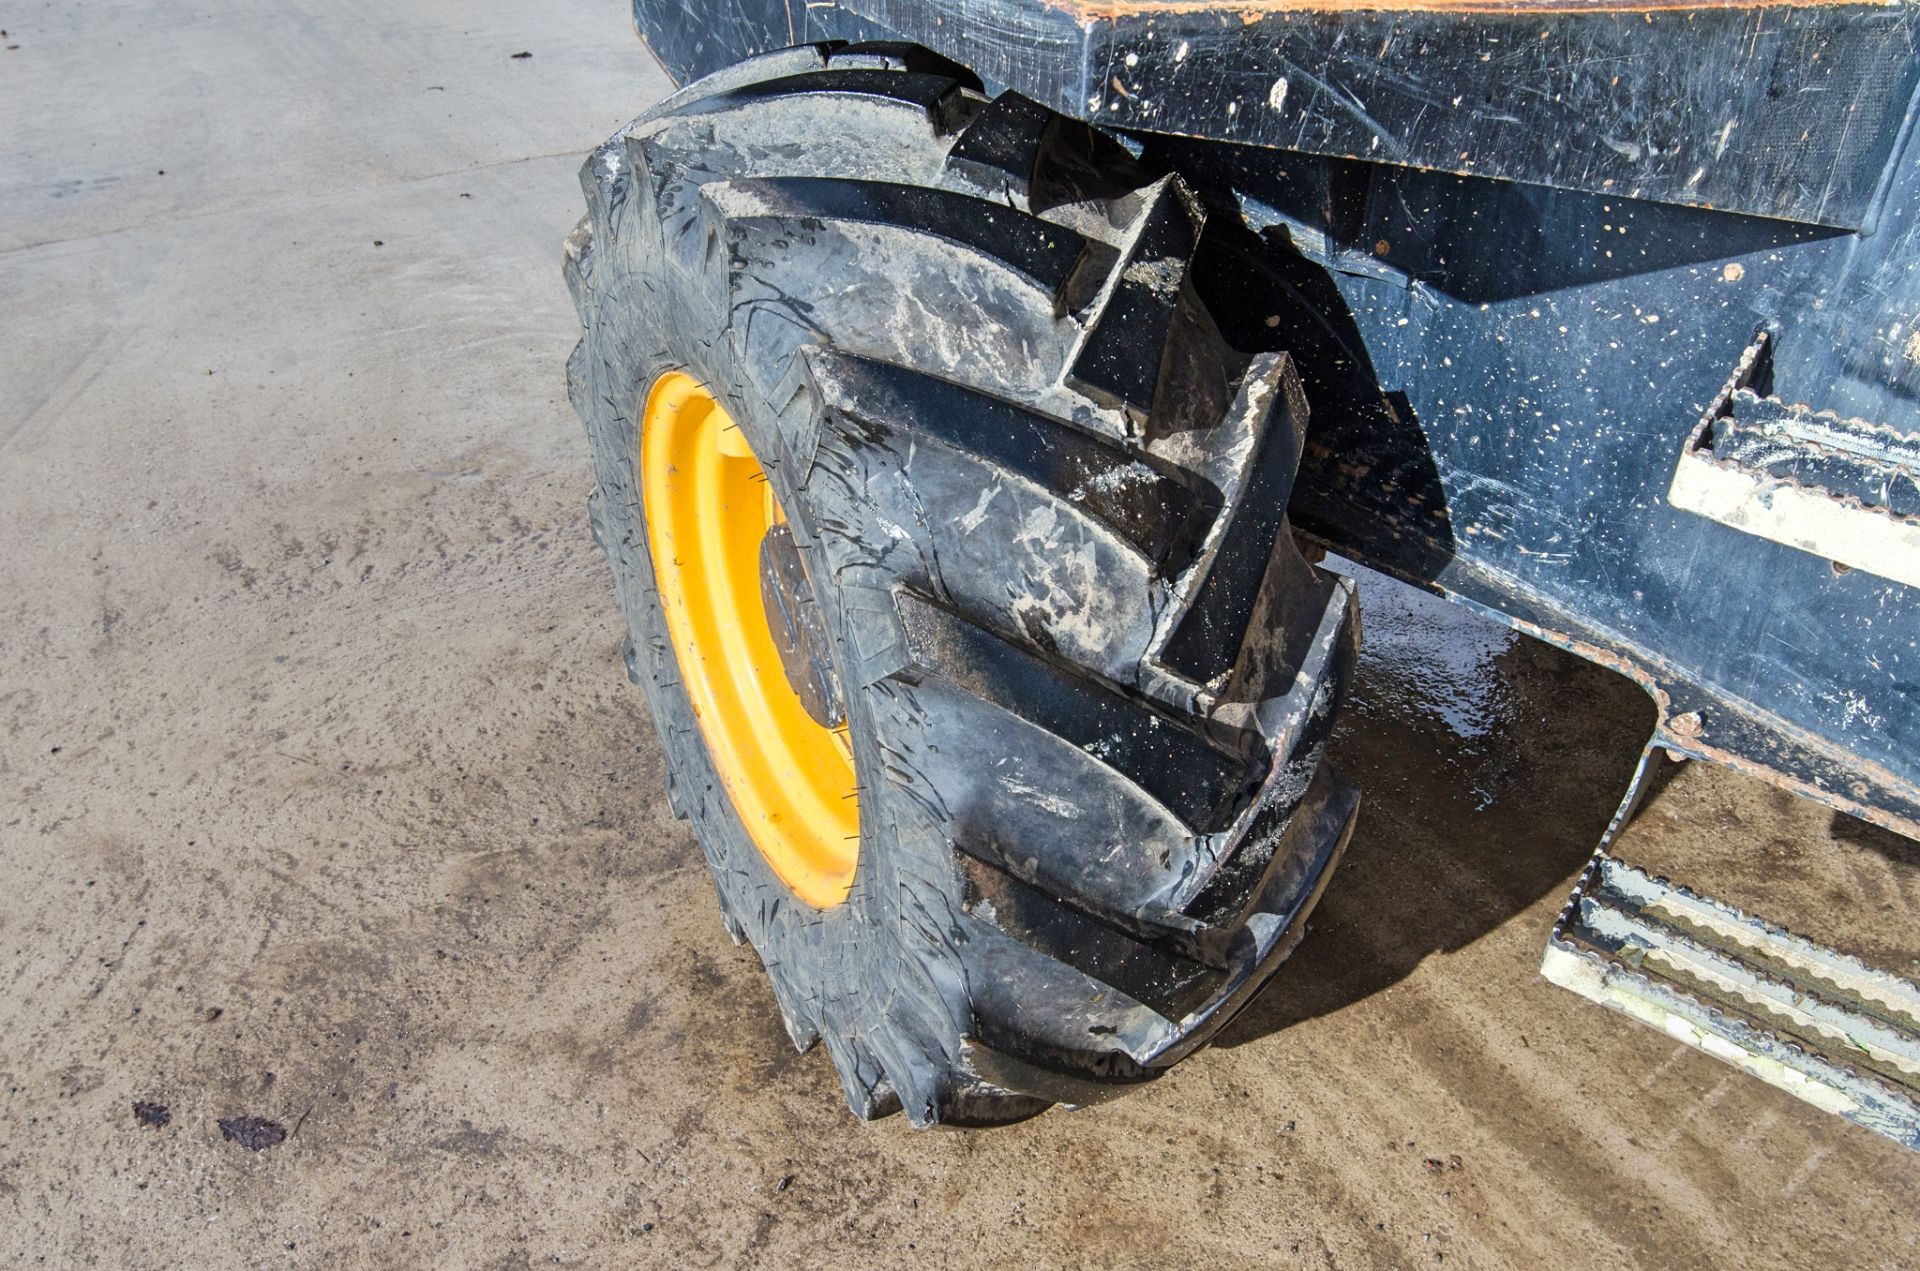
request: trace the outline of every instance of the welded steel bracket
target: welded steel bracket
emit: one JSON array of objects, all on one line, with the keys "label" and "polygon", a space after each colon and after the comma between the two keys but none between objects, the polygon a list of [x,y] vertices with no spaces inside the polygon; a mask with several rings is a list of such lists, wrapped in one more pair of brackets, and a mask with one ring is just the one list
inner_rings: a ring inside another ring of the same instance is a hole
[{"label": "welded steel bracket", "polygon": [[1550,981],[1650,1025],[1824,1110],[1920,1150],[1920,986],[1626,864],[1601,851],[1596,853],[1552,930],[1541,969]]}]

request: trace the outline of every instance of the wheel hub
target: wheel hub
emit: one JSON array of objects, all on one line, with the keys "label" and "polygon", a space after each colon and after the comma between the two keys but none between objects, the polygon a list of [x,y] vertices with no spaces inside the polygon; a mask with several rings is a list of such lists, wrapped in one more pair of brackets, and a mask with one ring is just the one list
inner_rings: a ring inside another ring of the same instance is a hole
[{"label": "wheel hub", "polygon": [[760,543],[760,577],[762,602],[787,679],[812,721],[829,730],[840,729],[845,723],[844,705],[825,625],[790,526],[783,521],[770,527]]}]

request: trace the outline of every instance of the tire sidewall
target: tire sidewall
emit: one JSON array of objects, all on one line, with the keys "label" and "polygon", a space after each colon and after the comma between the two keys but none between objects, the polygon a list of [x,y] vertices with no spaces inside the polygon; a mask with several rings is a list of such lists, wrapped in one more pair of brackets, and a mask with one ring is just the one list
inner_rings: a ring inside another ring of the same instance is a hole
[{"label": "tire sidewall", "polygon": [[[662,738],[675,808],[689,819],[708,860],[728,928],[753,945],[768,972],[790,1035],[803,1049],[815,1035],[828,1041],[850,1103],[865,1116],[884,1112],[895,1095],[916,1123],[935,1119],[942,1094],[936,1074],[947,1066],[924,1051],[958,1045],[951,1013],[922,957],[909,957],[902,943],[901,896],[914,894],[920,911],[957,903],[958,876],[948,850],[901,870],[897,826],[882,796],[885,766],[869,695],[891,689],[850,679],[849,613],[836,587],[818,588],[843,681],[860,801],[860,852],[847,901],[822,911],[803,903],[774,873],[727,796],[686,691],[658,592],[638,475],[639,421],[653,383],[668,372],[683,371],[710,389],[741,428],[756,455],[782,457],[765,465],[783,507],[805,543],[816,540],[811,501],[794,476],[777,408],[758,390],[726,330],[704,332],[688,316],[725,313],[727,280],[720,269],[689,276],[667,254],[651,209],[629,205],[615,223],[615,242],[599,242],[591,311],[575,373],[587,381],[575,387],[594,452],[596,515],[630,637],[629,668],[643,689]],[[862,1044],[876,1053],[841,1053]],[[856,1076],[870,1069],[874,1085]]]}]

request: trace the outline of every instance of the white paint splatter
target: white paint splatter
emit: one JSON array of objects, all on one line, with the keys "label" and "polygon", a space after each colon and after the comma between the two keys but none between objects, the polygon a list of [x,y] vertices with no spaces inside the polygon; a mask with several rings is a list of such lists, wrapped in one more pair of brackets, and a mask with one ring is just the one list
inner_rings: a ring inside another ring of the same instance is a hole
[{"label": "white paint splatter", "polygon": [[1029,785],[1010,776],[1001,775],[997,779],[1000,785],[1010,793],[1028,800],[1056,816],[1067,818],[1078,816],[1079,809],[1076,805],[1058,796]]},{"label": "white paint splatter", "polygon": [[1082,502],[1089,493],[1113,494],[1134,483],[1143,483],[1152,479],[1156,474],[1143,464],[1128,464],[1104,470],[1080,481],[1068,495],[1073,502]]},{"label": "white paint splatter", "polygon": [[958,519],[957,524],[962,533],[970,534],[977,530],[984,519],[993,500],[1001,491],[1002,487],[996,485],[981,492],[974,507]]},{"label": "white paint splatter", "polygon": [[1058,514],[1052,506],[1042,504],[1031,509],[1026,516],[1014,540],[1018,543],[1036,542],[1051,546],[1056,534]]}]

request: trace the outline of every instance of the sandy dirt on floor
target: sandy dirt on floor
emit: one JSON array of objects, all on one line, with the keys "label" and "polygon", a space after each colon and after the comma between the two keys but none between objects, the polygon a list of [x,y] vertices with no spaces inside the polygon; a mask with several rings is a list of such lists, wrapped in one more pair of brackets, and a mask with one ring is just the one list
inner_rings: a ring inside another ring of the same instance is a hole
[{"label": "sandy dirt on floor", "polygon": [[[667,89],[616,0],[208,3],[8,11],[0,156],[0,1180],[0,1262],[98,1267],[607,1266],[1897,1266],[1920,1248],[1917,1158],[1543,982],[1534,972],[1545,932],[1625,780],[1650,713],[1636,690],[1597,670],[1384,584],[1367,584],[1369,652],[1338,755],[1367,791],[1360,832],[1300,954],[1213,1048],[1129,1099],[989,1132],[923,1132],[849,1117],[824,1053],[793,1053],[751,950],[727,942],[695,843],[669,812],[650,722],[621,669],[608,573],[587,538],[587,448],[565,401],[562,365],[576,331],[558,269],[584,151]],[[1678,874],[1700,844],[1732,875],[1799,878],[1913,971],[1911,846],[1725,774],[1687,767],[1652,801],[1629,845]]]}]

